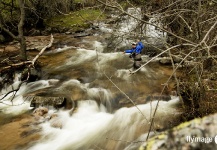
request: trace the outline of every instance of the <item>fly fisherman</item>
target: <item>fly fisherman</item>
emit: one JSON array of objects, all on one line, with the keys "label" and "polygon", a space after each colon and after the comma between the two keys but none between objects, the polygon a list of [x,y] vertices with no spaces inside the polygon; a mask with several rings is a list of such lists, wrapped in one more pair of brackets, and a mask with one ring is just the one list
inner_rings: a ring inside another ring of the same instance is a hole
[{"label": "fly fisherman", "polygon": [[124,53],[130,53],[130,58],[133,58],[134,62],[133,66],[135,69],[139,69],[137,68],[141,67],[141,60],[142,62],[141,56],[142,48],[143,50],[144,46],[140,40],[139,39],[137,43],[135,42],[132,43],[132,49],[126,50],[125,49]]}]

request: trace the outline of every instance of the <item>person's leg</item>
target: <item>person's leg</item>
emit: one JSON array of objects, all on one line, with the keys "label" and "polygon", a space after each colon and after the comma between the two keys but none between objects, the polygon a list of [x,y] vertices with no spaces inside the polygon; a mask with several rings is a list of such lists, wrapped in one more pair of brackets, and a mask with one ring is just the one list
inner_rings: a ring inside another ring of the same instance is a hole
[{"label": "person's leg", "polygon": [[140,68],[141,66],[141,61],[134,61],[134,63],[133,67],[136,69]]},{"label": "person's leg", "polygon": [[133,67],[136,69],[140,68],[141,66],[141,62],[142,58],[141,60],[141,54],[137,54],[139,55],[136,55],[134,59],[134,63]]}]

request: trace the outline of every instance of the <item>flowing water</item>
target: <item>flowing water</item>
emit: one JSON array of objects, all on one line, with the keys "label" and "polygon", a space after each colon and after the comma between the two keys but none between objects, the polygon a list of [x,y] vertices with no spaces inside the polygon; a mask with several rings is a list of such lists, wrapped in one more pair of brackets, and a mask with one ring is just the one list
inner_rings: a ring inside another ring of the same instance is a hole
[{"label": "flowing water", "polygon": [[[157,99],[153,99],[147,98],[153,95],[160,95],[164,84],[171,74],[172,71],[170,67],[160,66],[157,62],[151,63],[144,67],[138,72],[132,75],[129,71],[132,67],[133,61],[126,55],[121,52],[103,52],[106,46],[104,34],[98,35],[84,37],[75,39],[69,36],[61,36],[63,43],[68,40],[72,42],[76,47],[69,45],[46,52],[40,59],[41,63],[45,66],[42,69],[43,75],[42,80],[29,83],[24,83],[14,97],[12,102],[10,101],[14,93],[7,95],[4,101],[5,104],[0,104],[1,113],[8,116],[16,115],[31,111],[30,102],[26,99],[27,95],[37,94],[45,96],[63,96],[68,97],[73,101],[77,101],[77,108],[73,112],[70,110],[60,110],[50,109],[48,114],[55,112],[58,116],[57,121],[61,124],[61,128],[56,128],[52,126],[52,121],[46,121],[36,126],[40,128],[40,138],[29,138],[26,143],[21,149],[16,147],[19,143],[7,141],[12,145],[16,145],[12,149],[16,149],[45,150],[49,149],[56,150],[72,150],[105,149],[110,150],[133,149],[144,141],[150,126],[150,121],[157,103]],[[179,117],[179,99],[175,96],[171,96],[171,100],[160,100],[153,128],[159,130],[173,126]],[[174,83],[170,83],[163,94],[170,95]],[[18,73],[13,85],[13,89],[16,89],[20,82]],[[1,96],[11,90],[11,86],[7,86],[1,92]],[[144,55],[143,58],[143,63],[151,59]],[[1,135],[1,130],[7,128],[7,123],[0,128],[0,137]],[[17,140],[27,139],[28,137],[21,137]],[[9,149],[4,144],[0,144],[5,149]],[[123,25],[120,30],[125,31]],[[35,141],[32,144],[31,140]],[[17,106],[10,106],[11,104]]]}]

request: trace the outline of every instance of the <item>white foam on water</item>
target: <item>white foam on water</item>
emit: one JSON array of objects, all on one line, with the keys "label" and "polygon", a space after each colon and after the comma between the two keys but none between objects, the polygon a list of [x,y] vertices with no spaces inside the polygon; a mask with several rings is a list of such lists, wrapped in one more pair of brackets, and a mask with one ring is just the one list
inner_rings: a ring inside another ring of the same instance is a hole
[{"label": "white foam on water", "polygon": [[147,39],[147,43],[148,42],[152,44],[166,43],[165,42],[167,36],[166,32],[164,32],[156,27],[152,25],[151,24],[157,25],[157,26],[161,27],[163,26],[161,22],[158,22],[158,20],[159,16],[155,16],[149,20],[149,22],[150,24],[147,24],[145,28],[146,28],[145,33],[147,37],[150,37]]},{"label": "white foam on water", "polygon": [[[74,55],[70,58],[66,60],[65,66],[78,66],[86,63],[91,64],[99,70],[99,69],[103,69],[103,67],[107,67],[108,66],[107,62],[110,61],[112,61],[118,59],[123,56],[123,55],[117,52],[113,53],[102,53],[95,50],[88,50],[83,48],[79,48]],[[103,47],[100,47],[101,51],[103,51]],[[62,67],[60,66],[61,67],[56,67],[58,68]]]},{"label": "white foam on water", "polygon": [[107,126],[109,122],[112,118],[112,115],[104,112],[104,111],[100,109],[96,102],[92,101],[82,101],[84,102],[79,102],[78,109],[76,113],[71,116],[66,112],[61,112],[57,115],[59,115],[64,118],[64,124],[62,129],[56,129],[51,127],[48,122],[43,124],[42,126],[44,135],[49,135],[47,140],[45,139],[44,139],[39,143],[31,148],[29,149],[31,150],[46,149],[58,150],[63,149],[77,149],[81,147],[87,147],[96,140],[100,138],[100,134]]},{"label": "white foam on water", "polygon": [[129,71],[129,69],[120,69],[116,71],[115,74],[117,77],[123,79],[127,81],[131,81],[130,69]]},{"label": "white foam on water", "polygon": [[142,19],[141,18],[141,8],[128,8],[127,12],[136,18],[130,17],[132,16],[127,16],[125,21],[122,22],[121,25],[120,29],[118,30],[121,35],[128,34],[134,30],[137,26],[139,22],[138,21],[138,20],[134,18]]},{"label": "white foam on water", "polygon": [[[27,111],[27,110],[32,109],[30,106],[30,102],[26,100],[23,96],[24,95],[30,92],[45,88],[50,86],[49,84],[49,80],[41,80],[34,82],[28,83],[24,83],[21,85],[19,90],[12,92],[9,94],[6,93],[10,92],[10,91],[18,89],[18,85],[22,82],[17,80],[10,86],[2,90],[0,94],[1,94],[0,98],[4,98],[1,102],[0,104],[0,108],[3,113],[8,114],[15,115],[20,114]],[[12,87],[13,85],[13,89]]]},{"label": "white foam on water", "polygon": [[98,25],[100,30],[105,33],[112,33],[113,31],[113,29],[110,29],[112,28],[108,26],[110,25],[103,23],[101,23]]},{"label": "white foam on water", "polygon": [[45,52],[45,54],[59,53],[62,52],[76,48],[77,47],[64,45],[64,47],[63,48],[59,48]]},{"label": "white foam on water", "polygon": [[[78,105],[78,109],[71,117],[67,111],[62,111],[57,114],[64,119],[64,123],[62,129],[57,129],[50,126],[48,122],[42,124],[43,133],[44,137],[37,144],[30,148],[30,150],[47,149],[57,150],[74,149],[87,149],[98,145],[102,148],[108,149],[109,142],[112,138],[116,139],[120,139],[124,141],[131,141],[137,138],[136,134],[138,130],[142,127],[147,132],[149,128],[148,122],[152,114],[157,103],[157,101],[153,101],[152,104],[148,104],[138,105],[138,107],[143,114],[140,113],[136,107],[124,108],[119,109],[113,114],[106,113],[96,102],[92,101],[81,101]],[[175,117],[177,112],[176,105],[179,101],[177,98],[167,102],[160,100],[155,122],[157,124],[164,125],[173,118]],[[121,149],[121,145],[119,142],[112,149]]]},{"label": "white foam on water", "polygon": [[85,48],[78,48],[76,52],[71,58],[67,60],[65,65],[74,66],[79,65],[86,62],[91,63],[96,61],[96,51],[84,49]]},{"label": "white foam on water", "polygon": [[[113,99],[113,95],[110,90],[103,88],[99,87],[89,87],[89,85],[91,84],[87,83],[84,84],[77,80],[73,79],[65,82],[59,87],[60,90],[67,89],[68,86],[76,91],[81,91],[79,90],[85,91],[87,100],[88,99],[95,100],[102,103],[102,104],[106,105],[106,108],[110,110],[112,109],[112,107],[111,100]],[[74,92],[73,90],[72,93]]]},{"label": "white foam on water", "polygon": [[94,47],[96,51],[102,53],[104,49],[104,47],[101,42],[97,41],[94,41],[93,43],[93,47]]}]

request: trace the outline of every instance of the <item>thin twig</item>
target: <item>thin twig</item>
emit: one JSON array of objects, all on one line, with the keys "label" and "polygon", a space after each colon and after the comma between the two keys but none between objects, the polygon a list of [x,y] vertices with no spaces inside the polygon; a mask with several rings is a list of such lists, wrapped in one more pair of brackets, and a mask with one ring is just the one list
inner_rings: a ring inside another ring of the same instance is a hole
[{"label": "thin twig", "polygon": [[135,103],[130,97],[117,86],[111,79],[111,78],[108,77],[104,71],[104,74],[106,77],[118,90],[131,102],[138,110],[148,123],[150,124],[150,122],[145,116]]},{"label": "thin twig", "polygon": [[144,23],[149,24],[165,32],[167,32],[167,33],[172,35],[177,38],[182,40],[183,41],[196,45],[197,44],[193,42],[180,36],[179,36],[172,32],[167,30],[164,28],[153,23],[146,21],[134,16],[135,15],[130,14],[127,12],[121,7],[119,6],[121,5],[115,6],[117,5],[110,5],[100,0],[96,0],[99,2],[109,7],[117,9],[123,13],[131,17]]}]

